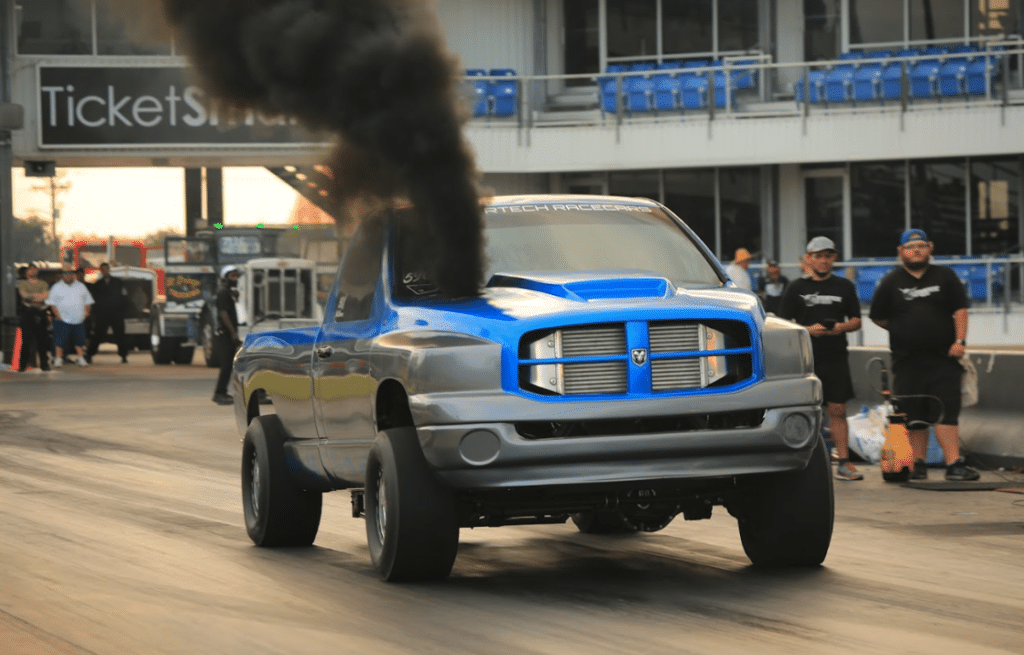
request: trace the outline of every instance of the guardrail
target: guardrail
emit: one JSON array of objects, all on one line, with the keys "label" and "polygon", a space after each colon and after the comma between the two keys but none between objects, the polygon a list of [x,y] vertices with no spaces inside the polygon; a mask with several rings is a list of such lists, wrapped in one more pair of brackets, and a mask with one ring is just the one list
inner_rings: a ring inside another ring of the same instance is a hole
[{"label": "guardrail", "polygon": [[[475,116],[472,126],[515,127],[521,129],[550,126],[623,124],[637,122],[804,116],[820,113],[899,111],[903,113],[957,104],[972,106],[1024,105],[1024,39],[986,42],[976,51],[897,53],[882,57],[879,53],[848,53],[833,61],[778,63],[761,54],[733,54],[703,66],[685,62],[660,63],[647,70],[615,70],[595,75],[477,75],[466,78]],[[558,99],[575,98],[575,104],[558,104]],[[497,89],[497,96],[488,96],[489,88]]]}]

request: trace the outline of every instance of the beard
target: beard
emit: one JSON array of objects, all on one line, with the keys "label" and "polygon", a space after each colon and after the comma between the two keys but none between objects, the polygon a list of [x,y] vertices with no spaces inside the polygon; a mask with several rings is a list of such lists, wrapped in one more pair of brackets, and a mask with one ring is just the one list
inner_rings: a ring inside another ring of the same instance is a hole
[{"label": "beard", "polygon": [[905,262],[904,266],[908,269],[912,271],[920,271],[925,269],[929,264],[929,260],[925,260],[920,262]]}]

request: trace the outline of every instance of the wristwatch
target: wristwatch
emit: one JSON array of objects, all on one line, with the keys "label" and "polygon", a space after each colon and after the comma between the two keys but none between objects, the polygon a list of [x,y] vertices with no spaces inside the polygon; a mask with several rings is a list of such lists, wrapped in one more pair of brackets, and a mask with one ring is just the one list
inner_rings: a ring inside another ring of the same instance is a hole
[{"label": "wristwatch", "polygon": [[964,339],[958,339],[954,342],[965,347],[966,347],[966,340]]}]

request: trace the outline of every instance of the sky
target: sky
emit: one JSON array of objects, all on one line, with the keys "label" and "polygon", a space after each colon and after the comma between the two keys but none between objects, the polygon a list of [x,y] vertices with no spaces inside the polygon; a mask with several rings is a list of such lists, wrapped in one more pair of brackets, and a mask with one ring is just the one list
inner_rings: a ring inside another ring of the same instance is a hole
[{"label": "sky", "polygon": [[[162,229],[174,229],[184,233],[184,170],[180,168],[58,168],[57,184],[70,184],[68,189],[57,193],[59,216],[56,227],[58,236],[89,235],[137,238]],[[260,223],[283,223],[287,221],[299,196],[293,189],[262,167],[229,167],[223,169],[224,187],[224,223],[228,225],[250,225]],[[49,221],[51,215],[50,178],[26,178],[22,168],[16,166],[13,170],[13,212],[16,217],[26,217],[35,214]]]}]

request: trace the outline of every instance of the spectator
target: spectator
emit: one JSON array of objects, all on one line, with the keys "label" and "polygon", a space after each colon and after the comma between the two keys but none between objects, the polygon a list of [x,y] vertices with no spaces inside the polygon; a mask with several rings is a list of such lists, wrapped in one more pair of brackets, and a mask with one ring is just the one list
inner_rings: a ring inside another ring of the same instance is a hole
[{"label": "spectator", "polygon": [[22,347],[19,359],[18,371],[24,371],[31,365],[35,363],[37,355],[40,371],[50,371],[48,352],[49,348],[47,301],[50,286],[38,277],[38,267],[31,264],[25,268],[25,278],[18,281],[17,286],[19,324],[22,335]]},{"label": "spectator", "polygon": [[233,403],[233,397],[226,392],[233,365],[234,356],[241,345],[238,330],[237,310],[235,305],[238,295],[237,286],[238,272],[235,266],[227,265],[221,270],[221,282],[216,301],[218,324],[217,344],[220,357],[220,370],[212,400],[219,405],[229,405]]},{"label": "spectator", "polygon": [[92,285],[91,293],[95,301],[92,314],[92,335],[86,357],[90,363],[109,330],[113,331],[114,340],[122,363],[127,363],[128,348],[125,336],[125,308],[127,297],[121,280],[112,276],[109,264],[105,262],[100,265],[100,278]]},{"label": "spectator", "polygon": [[[941,400],[943,408],[942,416],[934,425],[937,440],[942,449],[947,467],[945,476],[947,480],[960,481],[978,480],[979,473],[967,465],[961,455],[958,422],[961,405],[961,380],[963,369],[959,361],[965,353],[968,324],[967,296],[961,282],[953,270],[930,262],[934,246],[922,229],[910,229],[903,232],[897,250],[903,266],[890,272],[879,282],[871,302],[869,318],[888,332],[894,378],[893,393],[895,397],[921,395],[935,396]],[[911,479],[927,479],[927,468],[925,463],[929,433],[926,427],[928,420],[921,407],[906,403],[909,437],[914,459]]]},{"label": "spectator", "polygon": [[812,239],[806,247],[806,260],[809,275],[793,281],[786,290],[780,304],[778,315],[806,326],[811,336],[815,374],[822,382],[824,398],[837,454],[838,466],[835,475],[836,479],[850,481],[864,478],[849,461],[849,440],[846,402],[855,396],[848,360],[846,333],[861,329],[860,305],[853,283],[842,277],[833,275],[832,270],[838,255],[833,240],[820,236]]},{"label": "spectator", "polygon": [[789,282],[788,278],[782,275],[778,263],[772,259],[767,261],[765,277],[761,279],[760,289],[763,306],[766,312],[778,314],[778,310],[781,302],[782,297]]},{"label": "spectator", "polygon": [[749,274],[747,270],[752,259],[751,253],[745,248],[740,248],[736,249],[732,263],[725,267],[725,271],[730,279],[739,287],[748,290],[752,290],[752,282]]},{"label": "spectator", "polygon": [[53,312],[55,320],[54,332],[55,352],[54,367],[59,368],[63,365],[64,344],[71,343],[78,353],[77,363],[81,366],[88,366],[85,356],[86,337],[84,324],[90,313],[93,300],[84,283],[75,279],[75,272],[69,268],[62,271],[62,280],[51,286],[47,302]]}]

